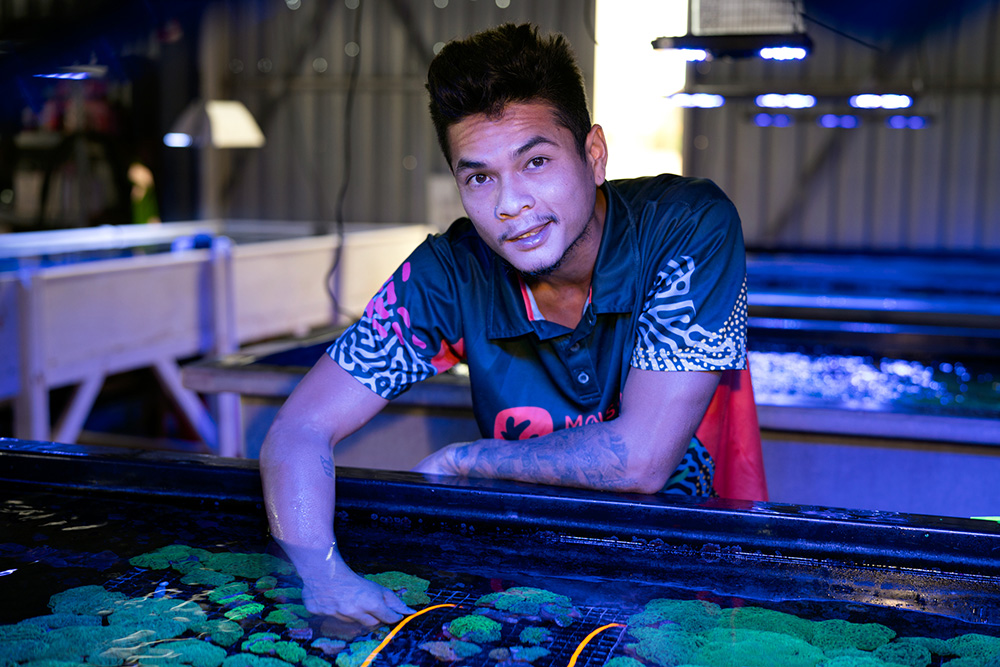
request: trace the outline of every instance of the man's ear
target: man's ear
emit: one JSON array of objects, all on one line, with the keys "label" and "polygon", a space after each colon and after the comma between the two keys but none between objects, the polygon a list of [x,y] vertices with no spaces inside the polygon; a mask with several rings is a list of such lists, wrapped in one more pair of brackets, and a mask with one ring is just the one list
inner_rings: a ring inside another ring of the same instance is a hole
[{"label": "man's ear", "polygon": [[585,141],[585,153],[594,174],[595,183],[598,187],[603,184],[606,178],[606,168],[608,156],[608,149],[603,129],[600,125],[595,124],[589,131]]}]

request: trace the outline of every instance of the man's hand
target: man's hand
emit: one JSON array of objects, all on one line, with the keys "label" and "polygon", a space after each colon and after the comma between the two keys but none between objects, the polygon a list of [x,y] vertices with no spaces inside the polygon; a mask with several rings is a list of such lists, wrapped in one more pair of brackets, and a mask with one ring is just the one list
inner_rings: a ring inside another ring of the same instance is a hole
[{"label": "man's hand", "polygon": [[369,627],[382,623],[393,624],[414,611],[403,603],[392,591],[354,573],[339,557],[337,562],[332,561],[326,566],[300,572],[303,578],[303,602],[307,610],[314,614],[330,616],[342,621],[356,623]]},{"label": "man's hand", "polygon": [[456,465],[455,455],[457,450],[466,446],[471,443],[455,443],[442,448],[427,456],[415,466],[412,470],[414,472],[439,475],[450,475],[455,476],[463,474]]}]

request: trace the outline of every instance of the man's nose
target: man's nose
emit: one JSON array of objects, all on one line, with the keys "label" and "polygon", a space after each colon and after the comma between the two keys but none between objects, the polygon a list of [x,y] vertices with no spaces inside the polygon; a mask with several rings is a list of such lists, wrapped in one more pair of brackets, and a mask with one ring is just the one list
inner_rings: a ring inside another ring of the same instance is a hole
[{"label": "man's nose", "polygon": [[499,189],[494,214],[498,220],[504,220],[516,217],[526,209],[530,209],[533,204],[533,199],[529,192],[516,179],[512,182],[504,183]]}]

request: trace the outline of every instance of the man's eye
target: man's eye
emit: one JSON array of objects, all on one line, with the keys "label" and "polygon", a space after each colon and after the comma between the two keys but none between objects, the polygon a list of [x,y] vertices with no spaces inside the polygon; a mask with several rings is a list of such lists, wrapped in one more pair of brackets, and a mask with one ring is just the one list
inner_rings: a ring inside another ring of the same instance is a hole
[{"label": "man's eye", "polygon": [[487,181],[487,176],[484,174],[475,174],[468,179],[467,183],[481,185]]},{"label": "man's eye", "polygon": [[547,162],[547,158],[543,157],[536,157],[531,159],[529,163],[531,167],[541,167]]}]

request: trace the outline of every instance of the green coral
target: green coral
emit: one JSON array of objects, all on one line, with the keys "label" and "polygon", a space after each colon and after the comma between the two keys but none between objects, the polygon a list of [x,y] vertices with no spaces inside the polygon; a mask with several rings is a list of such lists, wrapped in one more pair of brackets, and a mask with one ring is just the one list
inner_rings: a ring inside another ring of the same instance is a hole
[{"label": "green coral", "polygon": [[44,615],[23,620],[18,625],[24,627],[38,627],[43,631],[62,627],[77,626],[103,625],[103,617],[96,615],[86,615],[66,613],[57,613],[55,614]]},{"label": "green coral", "polygon": [[538,588],[526,587],[513,587],[504,591],[487,594],[477,600],[476,605],[492,607],[511,614],[522,616],[552,618],[558,626],[565,627],[572,623],[574,617],[579,617],[579,613],[573,605],[569,597]]},{"label": "green coral", "polygon": [[253,600],[252,596],[247,594],[249,588],[247,584],[243,582],[234,582],[219,587],[212,590],[208,593],[209,600],[217,604],[229,604],[232,602],[244,600]]},{"label": "green coral", "polygon": [[521,662],[531,663],[550,654],[549,650],[539,646],[514,646],[510,648],[512,661]]},{"label": "green coral", "polygon": [[548,629],[541,627],[529,627],[522,630],[519,635],[519,640],[524,644],[533,645],[537,645],[552,640],[552,635]]},{"label": "green coral", "polygon": [[482,615],[475,614],[456,618],[447,625],[447,632],[454,638],[465,641],[491,643],[499,641],[501,636],[501,623]]},{"label": "green coral", "polygon": [[1000,638],[975,633],[971,633],[951,638],[946,641],[949,648],[955,654],[959,656],[979,659],[983,661],[1000,655]]},{"label": "green coral", "polygon": [[817,667],[901,667],[894,664],[884,662],[868,653],[861,652],[859,655],[845,655],[839,656],[825,660],[819,663]]},{"label": "green coral", "polygon": [[940,656],[951,656],[955,655],[954,651],[950,648],[946,640],[935,638],[906,636],[908,637],[898,637],[893,643],[913,643],[924,647],[932,654]]},{"label": "green coral", "polygon": [[258,590],[268,590],[277,587],[278,583],[277,578],[271,575],[267,575],[260,578],[254,583],[254,587]]},{"label": "green coral", "polygon": [[658,627],[649,627],[629,628],[629,634],[637,639],[639,643],[627,644],[626,649],[642,659],[664,667],[670,667],[693,662],[697,653],[705,644],[705,639],[697,635],[686,631],[675,625],[669,625]]},{"label": "green coral", "polygon": [[911,642],[892,642],[878,647],[874,652],[874,656],[888,663],[894,663],[910,667],[928,667],[932,661],[932,655],[929,649],[919,644]]},{"label": "green coral", "polygon": [[180,572],[185,573],[200,566],[199,559],[211,553],[206,550],[176,544],[171,545],[131,558],[128,563],[136,567],[160,570],[172,568]]},{"label": "green coral", "polygon": [[430,599],[426,592],[430,582],[424,579],[398,571],[390,571],[381,573],[365,575],[365,578],[396,592],[403,603],[411,606],[428,604]]},{"label": "green coral", "polygon": [[242,653],[227,657],[223,662],[221,667],[288,667],[288,663],[277,658],[246,653]]},{"label": "green coral", "polygon": [[143,665],[190,665],[194,667],[218,667],[226,657],[226,650],[220,647],[205,641],[194,639],[184,639],[176,641],[163,642],[151,647],[144,648],[139,662]]},{"label": "green coral", "polygon": [[110,614],[117,605],[128,598],[123,594],[115,592],[110,592],[98,585],[88,585],[69,589],[51,596],[48,605],[53,612],[57,614],[90,615],[104,616]]},{"label": "green coral", "polygon": [[281,640],[280,635],[268,632],[252,633],[242,645],[242,649],[258,655],[275,655],[285,661],[293,663],[301,663],[307,656],[305,649],[293,642]]},{"label": "green coral", "polygon": [[698,650],[696,657],[692,662],[719,667],[771,667],[778,664],[784,667],[814,667],[825,658],[823,652],[811,644],[793,636],[767,631],[743,629],[716,628],[706,635],[707,642]]},{"label": "green coral", "polygon": [[839,619],[832,619],[816,623],[812,644],[824,650],[835,648],[853,647],[867,651],[872,651],[892,640],[896,634],[893,630],[883,625],[875,623],[854,623]]},{"label": "green coral", "polygon": [[718,623],[720,627],[761,630],[790,635],[808,642],[812,641],[815,631],[815,623],[791,614],[753,606],[743,606],[722,611]]},{"label": "green coral", "polygon": [[275,624],[284,625],[290,628],[300,628],[307,627],[308,623],[299,616],[293,609],[276,609],[267,614],[264,620],[269,623]]},{"label": "green coral", "polygon": [[607,661],[604,665],[604,667],[644,667],[643,663],[633,658],[625,656],[618,656]]},{"label": "green coral", "polygon": [[171,568],[185,575],[197,569],[205,569],[232,576],[256,580],[268,575],[279,574],[294,574],[294,568],[290,563],[269,554],[259,553],[232,553],[228,552],[216,553],[203,549],[190,547],[185,545],[172,545],[134,557],[129,561],[133,566],[154,569],[164,569]]},{"label": "green coral", "polygon": [[329,663],[321,657],[308,655],[302,660],[301,664],[305,667],[330,667],[330,663]]},{"label": "green coral", "polygon": [[212,619],[195,623],[190,627],[194,632],[207,635],[208,639],[219,646],[227,647],[232,645],[238,641],[243,635],[243,631],[240,625],[230,620],[218,619]]},{"label": "green coral", "polygon": [[204,568],[195,568],[188,572],[181,580],[182,583],[190,585],[202,585],[215,587],[227,584],[234,580],[233,575],[227,574]]},{"label": "green coral", "polygon": [[236,621],[258,614],[264,610],[264,605],[256,602],[251,602],[234,608],[228,611],[224,614],[228,619]]},{"label": "green coral", "polygon": [[380,642],[376,640],[364,640],[352,642],[345,650],[338,653],[335,660],[337,667],[359,667],[370,654],[376,649]]},{"label": "green coral", "polygon": [[269,599],[302,599],[302,589],[299,587],[284,587],[280,588],[275,588],[264,590],[264,596]]},{"label": "green coral", "polygon": [[688,632],[701,633],[716,627],[722,614],[721,609],[716,603],[696,600],[677,600],[658,598],[651,601],[645,605],[643,611],[630,617],[627,623],[629,628],[637,626],[657,626],[666,622],[675,623]]}]

